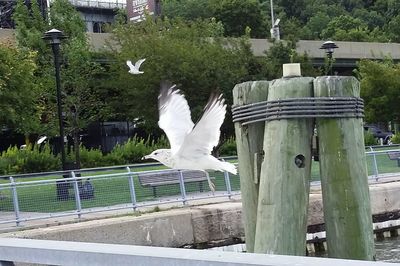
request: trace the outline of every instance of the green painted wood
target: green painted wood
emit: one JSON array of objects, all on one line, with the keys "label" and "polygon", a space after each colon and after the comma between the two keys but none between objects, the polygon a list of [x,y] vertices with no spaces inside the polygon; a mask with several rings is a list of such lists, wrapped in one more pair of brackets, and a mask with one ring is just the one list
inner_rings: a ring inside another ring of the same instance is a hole
[{"label": "green painted wood", "polygon": [[[317,130],[319,138],[320,168],[327,240],[328,257],[348,259],[374,260],[375,255],[371,213],[363,133],[363,122],[361,118],[344,118],[342,119],[317,119]],[[314,82],[314,91],[315,97],[332,96],[354,96],[359,97],[360,93],[359,82],[353,77],[326,76],[316,78]]]},{"label": "green painted wood", "polygon": [[[243,215],[247,252],[254,252],[254,242],[256,222],[258,195],[258,184],[261,161],[263,150],[264,122],[257,123],[243,126],[239,123],[235,123],[235,128],[239,166],[238,168],[240,177]],[[267,100],[269,81],[254,81],[237,84],[233,90],[233,95],[234,105],[243,105]]]},{"label": "green painted wood", "polygon": [[[309,184],[311,173],[311,144],[313,129],[313,119],[284,119],[267,122],[265,126],[264,139],[264,147],[265,155],[262,162],[257,217],[255,247],[255,253],[261,253],[291,255],[305,255],[306,247],[307,212],[309,195]],[[313,96],[312,82],[314,78],[304,77],[278,79],[271,82],[268,94],[268,100],[272,100]],[[304,164],[300,168],[295,162],[295,158],[299,155],[304,156]]]}]

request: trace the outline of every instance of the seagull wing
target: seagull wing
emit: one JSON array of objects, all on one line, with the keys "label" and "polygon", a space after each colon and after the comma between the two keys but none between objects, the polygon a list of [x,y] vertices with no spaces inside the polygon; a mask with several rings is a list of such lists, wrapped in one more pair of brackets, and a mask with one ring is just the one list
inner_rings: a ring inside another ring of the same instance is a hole
[{"label": "seagull wing", "polygon": [[141,65],[146,59],[145,58],[143,59],[138,60],[135,64],[135,67],[138,71]]},{"label": "seagull wing", "polygon": [[135,67],[130,60],[127,60],[126,63],[127,65],[130,69],[131,70],[135,68]]},{"label": "seagull wing", "polygon": [[158,98],[159,110],[159,119],[158,123],[160,128],[164,130],[169,140],[171,148],[172,153],[177,152],[180,148],[184,139],[188,133],[192,130],[194,125],[192,121],[189,107],[187,102],[185,98],[176,87],[175,85],[171,85],[164,81],[161,85],[160,93]]},{"label": "seagull wing", "polygon": [[213,94],[210,98],[205,108],[204,107],[204,112],[201,118],[197,123],[192,131],[186,136],[179,152],[183,157],[187,156],[200,155],[209,155],[214,147],[218,144],[220,136],[220,128],[225,118],[226,110],[226,105],[221,95]]}]

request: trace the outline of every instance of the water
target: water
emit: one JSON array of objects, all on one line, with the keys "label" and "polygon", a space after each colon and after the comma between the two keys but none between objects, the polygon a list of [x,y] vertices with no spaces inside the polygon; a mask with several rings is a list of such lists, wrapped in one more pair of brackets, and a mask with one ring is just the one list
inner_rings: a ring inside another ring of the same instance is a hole
[{"label": "water", "polygon": [[396,237],[394,238],[389,238],[385,239],[382,241],[376,241],[375,244],[377,259],[377,260],[381,261],[390,262],[395,262],[400,263],[400,237]]},{"label": "water", "polygon": [[[387,262],[400,263],[400,237],[393,237],[391,238],[385,238],[384,240],[375,242],[376,256],[377,260]],[[245,252],[245,244],[238,244],[222,247],[211,248],[211,249],[228,251],[241,252]],[[328,254],[325,253],[316,255],[317,256],[325,257]]]}]

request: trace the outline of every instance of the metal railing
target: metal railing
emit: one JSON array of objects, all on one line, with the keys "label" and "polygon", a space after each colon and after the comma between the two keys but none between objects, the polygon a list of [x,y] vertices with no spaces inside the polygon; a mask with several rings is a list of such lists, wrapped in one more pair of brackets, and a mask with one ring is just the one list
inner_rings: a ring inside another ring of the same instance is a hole
[{"label": "metal railing", "polygon": [[95,8],[102,9],[113,9],[118,8],[122,9],[126,8],[126,1],[117,1],[119,0],[113,1],[103,1],[85,0],[69,0],[71,4],[77,7]]},{"label": "metal railing", "polygon": [[[207,181],[188,182],[181,176],[178,182],[168,183],[161,186],[146,186],[141,184],[138,175],[149,173],[162,173],[181,172],[178,170],[166,169],[156,170],[143,170],[150,167],[160,167],[160,164],[141,164],[129,166],[123,166],[66,171],[51,172],[40,174],[25,174],[6,177],[9,182],[0,183],[0,224],[15,223],[18,227],[24,222],[58,217],[75,216],[79,219],[85,214],[128,209],[137,210],[145,207],[180,203],[185,204],[190,201],[221,197],[230,198],[234,195],[238,195],[240,187],[238,176],[220,172],[211,172],[210,174],[216,187],[215,193],[210,191]],[[110,173],[93,174],[97,171],[114,171]],[[43,178],[44,175],[48,177],[44,180],[29,180],[32,179]],[[59,178],[60,174],[69,177]]]},{"label": "metal railing", "polygon": [[237,253],[218,251],[172,248],[140,246],[109,244],[43,240],[24,239],[0,238],[0,265],[12,265],[16,262],[52,265],[159,265],[167,266],[192,265],[200,266],[217,265],[229,265],[233,266],[256,265],[282,266],[287,265],[310,266],[328,266],[341,265],[345,266],[394,265],[391,263],[336,259],[296,256],[290,256],[269,254]]},{"label": "metal railing", "polygon": [[[60,217],[76,217],[80,219],[87,214],[123,210],[129,211],[144,210],[164,204],[187,204],[188,202],[221,197],[229,198],[240,193],[240,183],[239,176],[220,172],[210,172],[217,189],[213,194],[208,187],[207,182],[201,183],[189,183],[182,180],[174,184],[167,184],[157,187],[145,186],[141,184],[137,175],[147,173],[169,173],[176,170],[159,169],[163,166],[157,163],[124,166],[104,167],[86,169],[30,174],[24,174],[8,176],[0,176],[0,225],[15,223],[17,227],[25,222]],[[399,148],[395,146],[369,146],[366,153],[369,178],[374,181],[387,177],[400,176],[400,168],[397,161],[389,158],[388,154],[400,152]],[[314,180],[318,180],[319,164],[315,162],[312,169]],[[320,182],[313,182],[312,185],[318,185]],[[235,159],[236,157],[224,158],[227,159]]]}]

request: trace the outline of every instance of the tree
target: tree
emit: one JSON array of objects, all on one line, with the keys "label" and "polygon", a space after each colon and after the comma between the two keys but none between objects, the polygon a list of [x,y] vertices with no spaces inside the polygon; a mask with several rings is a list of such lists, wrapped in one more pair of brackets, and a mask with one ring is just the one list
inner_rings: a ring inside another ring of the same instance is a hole
[{"label": "tree", "polygon": [[191,20],[211,18],[213,15],[213,11],[210,4],[210,0],[163,0],[162,5],[162,12],[163,16],[170,18],[175,18],[179,17],[187,20]]},{"label": "tree", "polygon": [[225,0],[214,2],[214,15],[217,19],[217,20],[222,22],[224,26],[226,36],[238,37],[246,34],[246,27],[249,27],[251,29],[250,36],[254,38],[259,38],[269,36],[269,28],[266,23],[267,23],[267,18],[262,14],[260,4],[258,0]]},{"label": "tree", "polygon": [[361,60],[358,64],[358,69],[357,73],[361,83],[361,96],[365,102],[365,119],[369,122],[382,122],[386,123],[390,121],[399,122],[400,120],[400,105],[398,104],[400,100],[400,64],[394,64],[392,60],[388,59],[383,62],[379,62],[370,60]]},{"label": "tree", "polygon": [[[156,133],[158,129],[157,122],[158,118],[157,103],[160,80],[169,80],[176,84],[185,94],[191,108],[194,122],[199,118],[211,91],[218,90],[223,93],[229,105],[233,102],[231,90],[235,84],[247,79],[249,75],[247,68],[250,60],[253,56],[246,41],[242,39],[230,40],[223,38],[221,24],[214,20],[189,22],[178,19],[153,20],[149,19],[141,23],[124,25],[117,25],[113,32],[115,37],[114,42],[119,46],[117,51],[114,46],[110,47],[115,63],[110,66],[110,74],[115,78],[104,91],[105,95],[106,105],[114,107],[111,112],[118,118],[130,121],[141,119],[149,132]],[[136,61],[141,58],[147,59],[142,66],[144,74],[140,75],[129,75],[126,60]],[[232,123],[225,124],[224,132],[232,134]]]},{"label": "tree", "polygon": [[36,122],[38,121],[36,105],[37,97],[36,91],[37,89],[36,85],[32,82],[36,68],[35,61],[36,53],[32,52],[25,53],[14,48],[3,45],[0,44],[0,72],[0,125],[20,132],[26,135],[36,128]]},{"label": "tree", "polygon": [[348,15],[343,15],[333,19],[328,23],[327,28],[322,31],[322,38],[327,39],[331,39],[347,41],[369,41],[369,31],[367,26],[364,22],[357,18],[354,18]]},{"label": "tree", "polygon": [[394,42],[400,42],[400,15],[397,15],[391,19],[387,25],[387,30],[389,37],[390,40]]},{"label": "tree", "polygon": [[282,65],[286,63],[300,63],[301,65],[302,76],[316,76],[320,74],[320,70],[314,69],[309,58],[307,54],[300,55],[296,52],[295,47],[295,43],[290,42],[286,43],[282,42],[276,42],[266,53],[266,68],[267,76],[268,80],[270,80],[282,77]]},{"label": "tree", "polygon": [[311,34],[310,39],[320,39],[322,31],[326,28],[331,19],[330,18],[327,14],[322,12],[319,12],[310,18],[305,27],[309,30]]},{"label": "tree", "polygon": [[24,51],[37,51],[37,62],[38,70],[35,74],[36,78],[31,80],[37,84],[40,96],[38,104],[41,111],[41,131],[50,137],[58,134],[58,118],[56,114],[56,108],[54,70],[52,54],[49,47],[42,38],[44,32],[52,27],[63,31],[68,38],[61,45],[62,53],[64,57],[61,74],[63,97],[63,109],[66,121],[66,133],[73,135],[75,156],[79,167],[79,132],[97,118],[98,110],[102,107],[93,87],[93,79],[100,68],[92,59],[92,56],[85,32],[85,25],[76,9],[66,0],[54,0],[50,10],[50,20],[43,18],[40,13],[37,4],[32,2],[30,10],[23,1],[19,0],[15,14],[18,48]]}]

